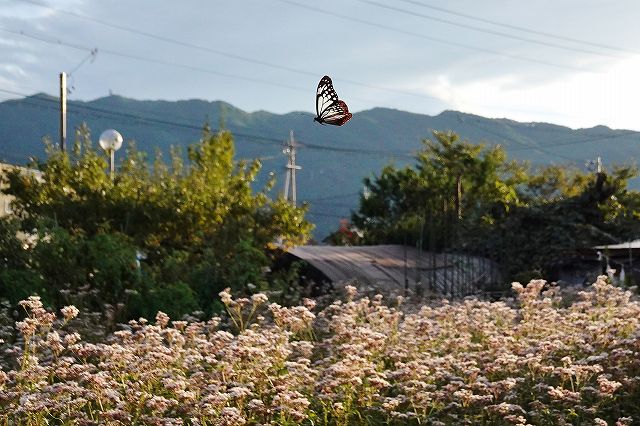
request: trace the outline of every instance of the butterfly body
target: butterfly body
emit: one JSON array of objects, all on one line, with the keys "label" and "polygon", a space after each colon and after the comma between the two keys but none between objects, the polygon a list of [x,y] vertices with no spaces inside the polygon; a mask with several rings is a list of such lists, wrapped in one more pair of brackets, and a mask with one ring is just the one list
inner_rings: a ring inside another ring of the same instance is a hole
[{"label": "butterfly body", "polygon": [[324,76],[319,82],[316,95],[316,116],[313,120],[321,124],[328,124],[341,126],[347,122],[352,116],[345,102],[339,99],[337,94],[333,86],[330,76]]}]

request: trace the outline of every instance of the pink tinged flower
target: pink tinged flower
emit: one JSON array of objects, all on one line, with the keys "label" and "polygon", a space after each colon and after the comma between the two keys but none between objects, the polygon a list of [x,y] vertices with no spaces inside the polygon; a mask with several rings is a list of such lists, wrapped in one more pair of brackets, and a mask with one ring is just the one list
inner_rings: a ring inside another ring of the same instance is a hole
[{"label": "pink tinged flower", "polygon": [[46,339],[48,347],[53,351],[57,353],[62,351],[64,348],[63,344],[62,346],[62,341],[57,331],[52,331],[47,334],[47,339]]},{"label": "pink tinged flower", "polygon": [[247,409],[248,408],[252,411],[256,411],[261,412],[259,411],[264,411],[265,407],[265,405],[263,401],[259,399],[251,399],[247,405]]},{"label": "pink tinged flower", "polygon": [[161,311],[158,311],[155,318],[156,325],[157,325],[163,328],[167,326],[170,320],[170,317],[165,313]]},{"label": "pink tinged flower", "polygon": [[20,305],[29,310],[34,311],[43,307],[43,305],[41,301],[39,296],[30,296],[27,300],[23,300],[19,302]]},{"label": "pink tinged flower", "polygon": [[511,285],[513,290],[517,292],[518,292],[522,291],[524,287],[523,287],[521,283],[517,282],[513,282]]},{"label": "pink tinged flower", "polygon": [[251,297],[252,303],[255,305],[260,305],[265,303],[268,301],[268,297],[263,293],[256,293],[258,294],[253,294]]},{"label": "pink tinged flower", "polygon": [[64,317],[65,321],[69,321],[74,318],[76,318],[79,313],[79,309],[72,305],[69,306],[66,306],[61,309],[61,311]]},{"label": "pink tinged flower", "polygon": [[241,399],[251,395],[251,391],[245,387],[237,386],[232,388],[227,392],[232,398],[237,399]]},{"label": "pink tinged flower", "polygon": [[601,394],[606,395],[612,395],[616,390],[622,386],[620,382],[608,380],[604,375],[600,375],[597,379],[598,384],[598,388]]},{"label": "pink tinged flower", "polygon": [[312,299],[308,298],[303,298],[303,305],[309,310],[313,310],[316,306],[316,301]]},{"label": "pink tinged flower", "polygon": [[188,324],[187,321],[172,321],[172,324],[174,328],[178,330],[183,331]]},{"label": "pink tinged flower", "polygon": [[146,402],[146,406],[154,412],[163,413],[175,403],[175,400],[171,400],[160,396],[155,395]]},{"label": "pink tinged flower", "polygon": [[242,425],[246,423],[246,419],[242,415],[239,409],[235,407],[224,407],[221,411],[221,419],[223,422],[222,424],[231,426],[232,425]]},{"label": "pink tinged flower", "polygon": [[352,298],[356,296],[357,292],[357,288],[356,287],[351,285],[347,285],[346,287],[345,285],[345,291],[348,297],[348,298]]},{"label": "pink tinged flower", "polygon": [[81,336],[76,332],[72,332],[74,333],[67,334],[64,338],[65,343],[69,346],[74,344],[81,340]]},{"label": "pink tinged flower", "polygon": [[232,302],[232,297],[230,293],[230,288],[226,288],[218,294],[221,298],[221,301],[226,305],[230,305]]},{"label": "pink tinged flower", "polygon": [[26,318],[24,321],[16,322],[16,328],[25,338],[29,338],[33,336],[36,331],[38,326],[37,321],[31,318]]}]

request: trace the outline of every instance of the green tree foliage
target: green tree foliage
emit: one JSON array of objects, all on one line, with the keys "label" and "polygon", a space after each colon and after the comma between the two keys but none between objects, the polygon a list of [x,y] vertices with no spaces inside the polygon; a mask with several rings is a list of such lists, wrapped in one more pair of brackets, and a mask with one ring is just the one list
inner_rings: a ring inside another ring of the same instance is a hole
[{"label": "green tree foliage", "polygon": [[355,225],[364,232],[364,243],[394,242],[401,243],[407,234],[413,243],[419,234],[415,231],[428,222],[433,232],[433,244],[439,250],[452,243],[452,230],[455,224],[480,227],[494,222],[496,215],[520,203],[517,187],[526,179],[522,165],[507,162],[504,150],[498,146],[489,149],[463,141],[454,133],[433,132],[435,140],[423,140],[424,149],[417,154],[415,166],[398,169],[392,166],[385,167],[379,176],[365,179],[366,195],[361,197],[359,210],[352,218]]},{"label": "green tree foliage", "polygon": [[361,197],[359,210],[352,215],[353,224],[363,232],[363,243],[368,244],[387,243],[422,244],[426,250],[460,250],[489,257],[499,262],[509,277],[546,276],[564,261],[570,260],[577,249],[597,244],[623,241],[640,235],[639,209],[640,193],[627,190],[627,181],[638,174],[634,167],[616,167],[608,174],[586,174],[572,167],[548,166],[533,170],[528,164],[508,161],[505,151],[499,145],[489,148],[460,140],[455,133],[434,132],[434,140],[425,139],[423,149],[417,154],[415,165],[402,168],[387,166],[376,176],[365,179],[366,190]]},{"label": "green tree foliage", "polygon": [[[102,151],[93,149],[87,127],[77,129],[76,141],[70,154],[60,152],[49,143],[47,161],[31,165],[41,174],[8,173],[4,192],[14,196],[13,208],[19,221],[3,222],[3,237],[20,247],[20,241],[11,239],[17,230],[35,240],[32,249],[19,250],[18,260],[12,256],[10,261],[21,265],[4,265],[4,274],[23,274],[31,289],[41,289],[52,303],[59,301],[59,290],[89,287],[103,302],[115,304],[127,301],[137,312],[153,314],[156,307],[162,305],[169,311],[183,313],[194,308],[209,309],[219,291],[228,286],[242,292],[250,281],[264,288],[269,286],[268,267],[271,262],[268,246],[277,240],[283,244],[303,243],[309,236],[312,227],[304,218],[305,209],[293,207],[282,199],[273,200],[268,196],[269,186],[257,191],[252,188],[261,166],[259,161],[235,161],[233,138],[229,132],[211,133],[206,127],[200,141],[189,148],[186,158],[175,148],[167,165],[159,152],[152,162],[131,143],[113,180],[107,172],[107,157]],[[8,288],[10,278],[0,278],[0,288]],[[91,267],[99,271],[88,278]],[[17,295],[5,295],[16,301]]]}]

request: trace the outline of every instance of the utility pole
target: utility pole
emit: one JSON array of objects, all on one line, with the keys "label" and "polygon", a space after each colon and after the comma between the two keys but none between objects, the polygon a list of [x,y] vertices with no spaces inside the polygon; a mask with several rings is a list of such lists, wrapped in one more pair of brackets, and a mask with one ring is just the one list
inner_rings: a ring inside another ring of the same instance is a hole
[{"label": "utility pole", "polygon": [[[285,148],[282,152],[288,156],[288,162],[286,166],[286,175],[284,193],[285,199],[289,201],[295,206],[297,201],[296,176],[296,170],[300,170],[301,166],[296,165],[296,149],[293,130],[290,130],[290,138]],[[291,189],[291,195],[290,192],[290,187]]]},{"label": "utility pole", "polygon": [[599,155],[596,160],[591,160],[587,161],[586,165],[588,170],[590,171],[594,171],[594,166],[596,174],[598,174],[602,173],[602,159]]},{"label": "utility pole", "polygon": [[66,72],[61,72],[60,75],[60,143],[60,147],[61,151],[65,151],[66,139],[67,132],[66,125],[66,118],[67,110],[66,103],[67,97],[66,76]]}]

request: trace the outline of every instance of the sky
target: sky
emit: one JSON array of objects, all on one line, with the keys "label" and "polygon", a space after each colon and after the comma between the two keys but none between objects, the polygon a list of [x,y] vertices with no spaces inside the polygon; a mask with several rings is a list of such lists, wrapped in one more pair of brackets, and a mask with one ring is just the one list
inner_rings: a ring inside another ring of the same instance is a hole
[{"label": "sky", "polygon": [[576,128],[597,126],[640,130],[639,108],[640,96],[640,2],[629,0],[537,0],[533,2],[506,0],[325,0],[319,3],[305,0],[176,0],[0,0],[0,101],[44,92],[58,97],[58,74],[68,72],[69,100],[90,100],[114,94],[136,99],[171,100],[197,99],[226,101],[246,111],[264,110],[275,113],[298,111],[315,112],[315,89],[322,75],[331,75],[337,92],[353,112],[384,107],[431,115],[450,109],[494,118],[503,117],[526,122],[549,122]]}]

